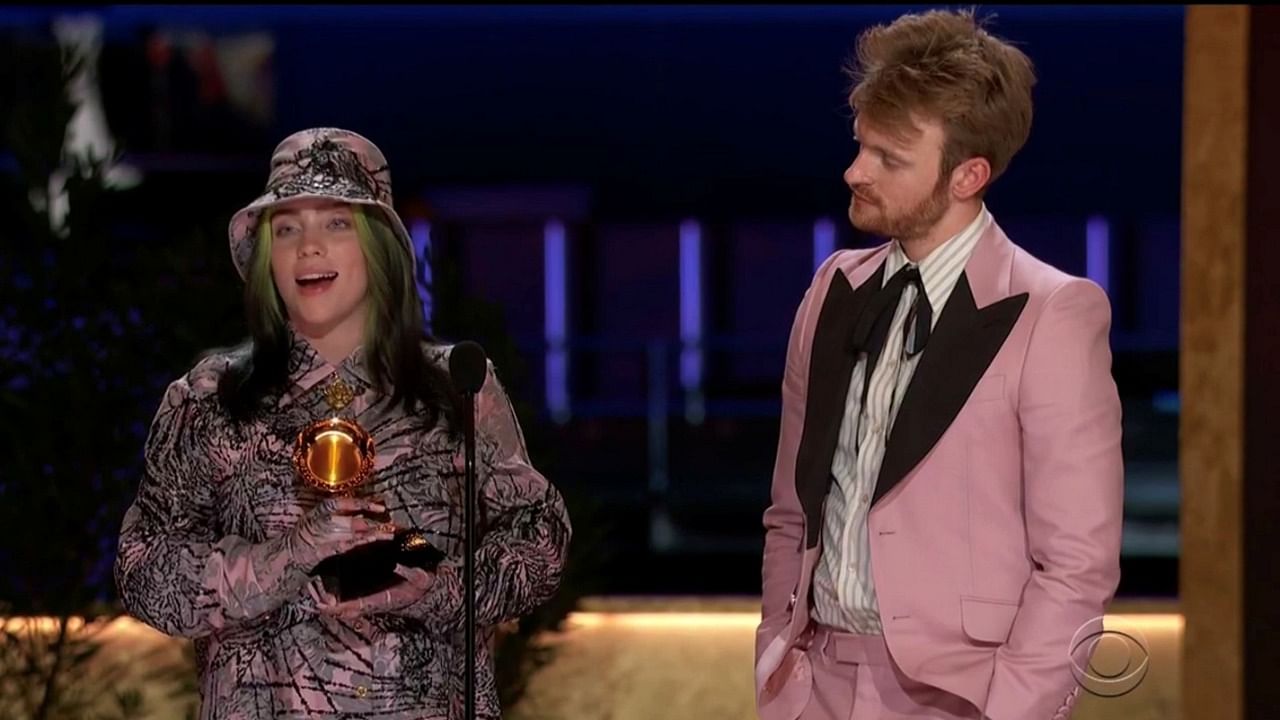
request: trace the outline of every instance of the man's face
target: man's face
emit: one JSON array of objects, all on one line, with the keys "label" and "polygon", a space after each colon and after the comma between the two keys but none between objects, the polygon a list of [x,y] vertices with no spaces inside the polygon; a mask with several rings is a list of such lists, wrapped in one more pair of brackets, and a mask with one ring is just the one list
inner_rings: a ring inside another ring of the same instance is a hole
[{"label": "man's face", "polygon": [[854,135],[861,148],[843,176],[852,193],[849,214],[850,221],[859,230],[888,239],[908,241],[925,236],[942,218],[952,203],[948,177],[940,177],[945,132],[940,122],[912,116],[918,132],[909,138],[897,137],[859,115],[854,125]]}]

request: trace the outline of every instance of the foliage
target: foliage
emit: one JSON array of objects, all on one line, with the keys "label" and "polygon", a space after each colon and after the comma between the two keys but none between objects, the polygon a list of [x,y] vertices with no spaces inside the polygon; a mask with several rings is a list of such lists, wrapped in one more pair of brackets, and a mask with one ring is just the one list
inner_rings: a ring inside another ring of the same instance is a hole
[{"label": "foliage", "polygon": [[[6,624],[0,647],[0,716],[44,720],[89,717],[112,720],[150,716],[141,690],[120,685],[125,663],[109,661],[100,653],[102,630],[120,615],[111,572],[120,522],[136,491],[146,431],[165,385],[187,369],[201,349],[235,342],[243,328],[238,290],[229,282],[229,259],[211,260],[211,248],[221,249],[228,208],[215,208],[217,197],[196,193],[150,183],[125,191],[112,190],[103,178],[116,158],[68,157],[62,149],[67,126],[75,110],[66,89],[80,62],[48,46],[12,47],[14,63],[23,68],[11,108],[0,110],[6,142],[17,162],[18,175],[0,175],[8,222],[0,246],[0,537],[0,616],[49,617],[48,629]],[[543,633],[557,629],[591,586],[598,533],[592,534],[590,506],[566,492],[575,534],[568,569],[559,592],[551,601],[500,634],[496,656],[500,695],[505,708],[517,705],[533,673],[553,657]],[[476,339],[484,345],[513,396],[535,465],[554,481],[555,459],[548,434],[528,402],[520,402],[524,365],[496,307],[464,293],[454,267],[437,268],[436,330],[443,337]],[[157,665],[144,682],[165,684],[182,697],[195,698],[194,659],[188,644],[180,666]],[[59,206],[67,209],[62,222],[50,222]]]}]

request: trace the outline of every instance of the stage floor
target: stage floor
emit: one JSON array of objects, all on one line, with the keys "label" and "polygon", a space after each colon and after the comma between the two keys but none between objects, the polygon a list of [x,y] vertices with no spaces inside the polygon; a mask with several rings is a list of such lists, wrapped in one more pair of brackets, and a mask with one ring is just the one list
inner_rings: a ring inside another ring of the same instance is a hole
[{"label": "stage floor", "polygon": [[[656,716],[669,720],[753,720],[753,639],[759,611],[759,599],[643,598],[590,599],[556,640],[558,651],[554,661],[532,680],[527,699],[509,715],[520,720],[650,720]],[[1182,619],[1174,602],[1115,602],[1105,623],[1106,629],[1137,638],[1147,646],[1149,665],[1134,688],[1117,698],[1082,693],[1072,720],[1179,720]],[[1123,680],[1126,656],[1134,669],[1145,659],[1140,649],[1130,655],[1117,634],[1094,654],[1095,671],[1118,679],[1116,683],[1089,682],[1098,692],[1114,696],[1135,683]]]},{"label": "stage floor", "polygon": [[[560,632],[546,638],[555,648],[554,660],[532,679],[524,702],[504,714],[510,720],[745,720],[753,720],[753,639],[759,611],[758,598],[609,597],[588,599]],[[1108,612],[1106,628],[1139,640],[1146,648],[1149,665],[1136,688],[1131,680],[1091,685],[1109,695],[1133,688],[1117,698],[1083,692],[1072,720],[1179,720],[1182,622],[1175,603],[1119,601]],[[148,680],[158,669],[179,667],[189,660],[182,641],[169,638],[124,617],[103,631],[102,659],[127,669],[118,686],[141,688],[154,720],[184,718],[193,696],[168,697],[172,686]],[[1122,676],[1145,658],[1113,641],[1095,652],[1095,669],[1101,675]]]}]

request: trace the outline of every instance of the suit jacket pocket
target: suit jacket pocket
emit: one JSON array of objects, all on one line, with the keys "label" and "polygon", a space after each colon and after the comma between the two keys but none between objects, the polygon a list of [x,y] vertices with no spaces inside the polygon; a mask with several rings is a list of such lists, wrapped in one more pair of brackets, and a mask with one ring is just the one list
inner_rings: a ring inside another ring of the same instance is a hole
[{"label": "suit jacket pocket", "polygon": [[1009,636],[1013,622],[1020,607],[1017,601],[1010,601],[961,596],[962,627],[965,633],[971,638],[980,642],[999,644],[1006,642]]}]

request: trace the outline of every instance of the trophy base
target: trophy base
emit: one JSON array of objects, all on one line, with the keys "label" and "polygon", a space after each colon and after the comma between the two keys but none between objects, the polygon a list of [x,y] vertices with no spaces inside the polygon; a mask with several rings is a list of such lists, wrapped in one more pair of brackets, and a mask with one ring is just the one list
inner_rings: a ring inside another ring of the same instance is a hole
[{"label": "trophy base", "polygon": [[[364,597],[388,589],[406,580],[394,572],[397,564],[433,571],[444,556],[443,552],[422,540],[420,532],[413,530],[401,530],[392,539],[367,544],[321,562],[311,571],[311,575],[320,577],[326,590],[342,601]],[[417,542],[407,543],[415,535]],[[406,543],[413,546],[406,549]]]}]

